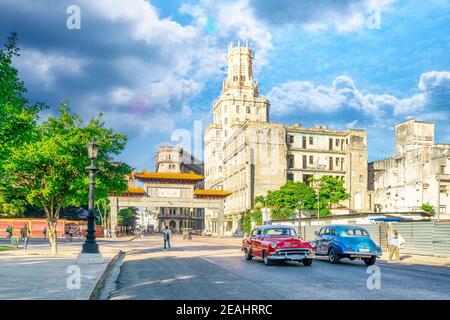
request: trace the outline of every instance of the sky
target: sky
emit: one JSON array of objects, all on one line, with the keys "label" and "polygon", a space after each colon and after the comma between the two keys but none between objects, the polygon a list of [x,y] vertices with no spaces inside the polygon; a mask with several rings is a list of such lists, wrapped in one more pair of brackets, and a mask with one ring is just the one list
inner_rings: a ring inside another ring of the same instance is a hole
[{"label": "sky", "polygon": [[450,144],[450,0],[240,0],[193,0],[189,1],[145,0],[0,0],[0,41],[4,43],[9,33],[17,32],[21,55],[13,62],[28,90],[27,97],[30,102],[44,102],[51,107],[42,114],[42,119],[56,115],[59,104],[67,99],[73,111],[86,120],[101,113],[106,125],[127,134],[128,146],[116,160],[123,160],[138,170],[154,170],[154,153],[159,145],[182,145],[200,158],[202,154],[202,132],[211,120],[210,110],[213,102],[219,95],[226,72],[226,52],[229,41],[250,40],[255,48],[254,71],[260,86],[260,94],[269,97],[271,104],[270,120],[287,124],[301,123],[305,127],[321,124],[337,129],[357,128],[368,130],[368,152],[370,161],[392,156],[394,152],[394,125],[410,118],[436,122],[436,142]]}]

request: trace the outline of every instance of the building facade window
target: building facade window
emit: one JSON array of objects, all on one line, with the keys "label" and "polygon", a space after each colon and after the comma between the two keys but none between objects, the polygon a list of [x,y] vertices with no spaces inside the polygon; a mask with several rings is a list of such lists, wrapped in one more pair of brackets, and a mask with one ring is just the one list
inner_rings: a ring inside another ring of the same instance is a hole
[{"label": "building facade window", "polygon": [[303,169],[306,169],[307,167],[307,157],[308,156],[304,155],[302,161],[303,159]]},{"label": "building facade window", "polygon": [[288,143],[293,144],[294,142],[294,136],[292,135],[288,135],[287,138]]},{"label": "building facade window", "polygon": [[251,109],[250,106],[248,106],[246,107],[246,111],[249,115],[251,113]]},{"label": "building facade window", "polygon": [[309,137],[309,144],[312,145],[313,145],[314,141],[313,137]]},{"label": "building facade window", "polygon": [[309,158],[309,164],[312,165],[314,164],[314,159],[312,155],[310,155]]},{"label": "building facade window", "polygon": [[306,149],[307,145],[306,147],[306,138],[304,135],[302,138],[302,148],[305,149]]},{"label": "building facade window", "polygon": [[294,181],[294,174],[292,173],[288,173],[287,176],[287,180],[290,181]]},{"label": "building facade window", "polygon": [[294,168],[294,155],[288,155],[287,158],[288,168]]}]

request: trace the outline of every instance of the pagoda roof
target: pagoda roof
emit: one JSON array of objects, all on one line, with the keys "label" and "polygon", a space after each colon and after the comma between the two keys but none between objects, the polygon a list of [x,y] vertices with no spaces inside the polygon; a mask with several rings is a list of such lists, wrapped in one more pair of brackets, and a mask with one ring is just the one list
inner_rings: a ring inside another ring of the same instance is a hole
[{"label": "pagoda roof", "polygon": [[172,181],[170,180],[177,181],[184,181],[196,183],[201,181],[204,180],[204,176],[199,175],[192,173],[176,173],[154,172],[144,172],[146,171],[139,173],[135,173],[134,176],[137,180],[159,180]]},{"label": "pagoda roof", "polygon": [[145,192],[143,188],[139,187],[135,187],[129,186],[126,191],[121,195],[126,196],[141,196],[145,195]]},{"label": "pagoda roof", "polygon": [[226,197],[232,194],[230,192],[222,190],[217,190],[199,189],[195,189],[194,192],[194,196],[207,197]]}]

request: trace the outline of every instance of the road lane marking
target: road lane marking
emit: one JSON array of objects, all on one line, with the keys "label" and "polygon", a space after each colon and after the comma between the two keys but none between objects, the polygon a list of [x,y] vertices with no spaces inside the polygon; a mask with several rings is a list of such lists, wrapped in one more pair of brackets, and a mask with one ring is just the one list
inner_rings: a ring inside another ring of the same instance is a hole
[{"label": "road lane marking", "polygon": [[199,258],[215,265],[219,265],[219,264],[205,257],[200,256]]}]

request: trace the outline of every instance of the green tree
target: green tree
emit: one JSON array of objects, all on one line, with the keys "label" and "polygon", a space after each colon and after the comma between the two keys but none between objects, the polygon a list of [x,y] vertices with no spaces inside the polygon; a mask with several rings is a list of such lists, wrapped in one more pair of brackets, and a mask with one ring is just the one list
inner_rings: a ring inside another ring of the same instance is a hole
[{"label": "green tree", "polygon": [[308,210],[314,209],[317,200],[315,191],[305,183],[289,181],[277,190],[275,191],[269,191],[265,199],[265,204],[271,208],[271,214],[273,219],[285,219],[294,216],[299,206],[299,200],[301,200],[303,204],[303,208]]},{"label": "green tree", "polygon": [[27,100],[24,96],[27,91],[23,82],[19,79],[17,70],[12,65],[14,58],[20,56],[20,50],[16,45],[17,35],[13,32],[8,38],[4,48],[0,50],[0,177],[2,177],[2,162],[9,157],[12,148],[27,141],[32,137],[38,117],[38,112],[47,107],[41,103],[30,106]]},{"label": "green tree", "polygon": [[[344,186],[344,180],[335,178],[330,176],[323,176],[319,179],[312,179],[311,181],[316,183],[319,185],[320,195],[320,216],[325,216],[330,214],[330,209],[334,207],[344,200],[349,199],[350,195],[346,190]],[[317,200],[314,208],[317,210]]]},{"label": "green tree", "polygon": [[134,226],[134,225],[136,218],[136,208],[130,207],[131,208],[126,208],[119,211],[118,214],[118,224],[122,226],[130,227]]},{"label": "green tree", "polygon": [[110,212],[109,198],[102,198],[95,201],[95,205],[96,209],[95,212],[97,217],[99,217],[100,222],[104,229],[109,228],[109,222],[108,224]]},{"label": "green tree", "polygon": [[96,164],[100,169],[96,178],[98,199],[106,197],[109,192],[124,192],[128,186],[124,175],[130,172],[130,168],[125,164],[112,161],[112,156],[120,153],[126,145],[126,138],[124,134],[115,133],[112,129],[106,128],[100,118],[91,119],[87,125],[83,127],[83,121],[76,115],[71,113],[68,106],[65,102],[59,109],[60,117],[51,117],[36,128],[32,139],[12,148],[10,156],[3,165],[7,178],[2,182],[9,186],[14,186],[16,192],[25,196],[28,203],[43,209],[46,215],[48,223],[48,233],[53,255],[57,253],[57,244],[56,227],[61,209],[70,206],[79,206],[88,203],[88,176],[85,169],[90,163],[87,154],[86,144],[94,139],[99,143],[100,147]]},{"label": "green tree", "polygon": [[13,192],[9,193],[7,188],[0,188],[0,217],[21,217],[24,213],[26,209],[26,202],[23,198],[21,198]]},{"label": "green tree", "polygon": [[422,209],[423,211],[428,213],[430,214],[434,213],[434,208],[431,204],[427,203],[423,203],[425,204],[422,204]]},{"label": "green tree", "polygon": [[[47,107],[42,104],[37,104],[30,106],[27,100],[24,96],[27,91],[23,83],[18,76],[18,71],[12,65],[14,58],[20,56],[20,50],[16,45],[17,35],[13,32],[8,38],[4,48],[0,50],[0,187],[5,180],[4,163],[10,156],[12,148],[16,147],[31,139],[34,133],[38,116],[38,112]],[[17,194],[12,186],[4,185],[0,190],[0,216],[13,217],[21,216],[25,211],[25,198]]]},{"label": "green tree", "polygon": [[256,209],[250,210],[244,215],[243,219],[242,228],[245,234],[250,234],[252,230],[252,223],[258,226],[263,224],[262,217],[262,212],[260,208]]}]

